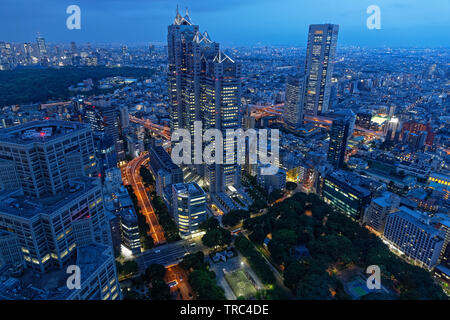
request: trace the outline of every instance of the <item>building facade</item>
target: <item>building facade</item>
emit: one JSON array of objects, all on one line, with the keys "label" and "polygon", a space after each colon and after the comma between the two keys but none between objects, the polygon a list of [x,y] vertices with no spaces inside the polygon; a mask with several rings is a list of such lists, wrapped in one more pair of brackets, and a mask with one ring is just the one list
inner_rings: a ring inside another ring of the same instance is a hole
[{"label": "building facade", "polygon": [[35,121],[22,125],[0,130],[0,158],[14,165],[23,191],[25,195],[38,198],[50,195],[56,195],[61,192],[67,187],[69,179],[80,176],[98,176],[98,171],[92,134],[89,125],[76,122],[56,121]]},{"label": "building facade", "polygon": [[[194,158],[195,153],[194,142],[202,132],[194,132],[194,121],[202,121],[202,130],[217,129],[224,133],[226,129],[235,129],[243,127],[240,111],[241,83],[241,66],[224,53],[220,51],[218,43],[212,41],[207,32],[200,33],[199,26],[192,23],[188,13],[183,17],[177,12],[174,23],[168,27],[168,76],[169,98],[171,110],[171,131],[178,129],[185,129],[190,133],[192,143],[190,169],[195,170],[205,181],[211,193],[224,191],[226,187],[232,185],[237,186],[240,182],[240,168],[236,163],[235,159],[229,159],[229,164],[223,164],[206,165],[195,163]],[[234,141],[225,140],[223,149],[236,148]],[[205,146],[214,139],[202,142]]]},{"label": "building facade", "polygon": [[331,79],[333,71],[333,62],[336,50],[339,26],[332,24],[319,24],[317,25],[310,25],[309,29],[305,68],[305,81],[302,98],[303,109],[305,114],[316,116],[316,115],[327,111],[329,106],[331,87]]},{"label": "building facade", "polygon": [[438,259],[444,242],[445,235],[443,231],[435,228],[430,224],[430,220],[425,216],[418,212],[409,209],[401,206],[400,211],[388,215],[385,227],[384,236],[390,243],[402,253],[419,265],[430,270],[438,263]]},{"label": "building facade", "polygon": [[300,79],[293,77],[288,77],[286,83],[286,92],[285,105],[283,113],[283,120],[286,128],[290,130],[294,130],[299,128],[302,124],[303,120],[303,109],[301,103],[302,86],[302,82]]},{"label": "building facade", "polygon": [[194,183],[180,183],[172,185],[172,202],[173,214],[178,225],[180,234],[183,237],[188,237],[199,232],[199,224],[206,220],[206,195],[202,188],[197,183],[193,182]]}]

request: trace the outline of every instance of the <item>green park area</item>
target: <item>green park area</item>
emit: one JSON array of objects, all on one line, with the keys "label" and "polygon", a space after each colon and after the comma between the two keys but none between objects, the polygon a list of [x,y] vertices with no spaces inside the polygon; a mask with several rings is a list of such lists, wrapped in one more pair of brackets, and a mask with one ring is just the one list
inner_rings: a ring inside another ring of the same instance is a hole
[{"label": "green park area", "polygon": [[74,95],[67,89],[72,85],[76,84],[87,79],[92,79],[95,85],[91,94],[101,94],[108,91],[98,89],[96,85],[98,80],[109,77],[118,76],[138,78],[144,77],[149,77],[154,71],[153,69],[126,67],[113,67],[100,66],[96,67],[78,67],[50,68],[27,68],[14,70],[0,71],[0,106],[17,104],[38,103],[45,103],[50,100],[67,99]]},{"label": "green park area", "polygon": [[[353,299],[344,289],[345,283],[339,277],[340,272],[348,268],[357,267],[364,271],[369,265],[378,265],[381,270],[381,283],[391,294],[390,299],[447,299],[442,290],[433,280],[429,272],[416,266],[411,265],[394,254],[389,249],[380,239],[358,223],[336,211],[314,194],[297,193],[283,201],[275,204],[268,209],[266,214],[245,219],[242,227],[250,234],[249,238],[258,246],[266,245],[272,263],[282,272],[284,283],[298,299],[314,300],[341,299]],[[245,257],[250,256],[249,263],[263,282],[267,283],[260,274],[265,275],[266,266],[256,260],[257,256],[248,244],[248,240],[241,236],[235,240],[236,247]],[[353,283],[354,295],[360,297],[363,293],[359,283]],[[385,296],[377,293],[366,294],[363,299],[376,299]],[[304,254],[298,254],[299,248],[303,248]],[[270,234],[270,242],[266,240]]]}]

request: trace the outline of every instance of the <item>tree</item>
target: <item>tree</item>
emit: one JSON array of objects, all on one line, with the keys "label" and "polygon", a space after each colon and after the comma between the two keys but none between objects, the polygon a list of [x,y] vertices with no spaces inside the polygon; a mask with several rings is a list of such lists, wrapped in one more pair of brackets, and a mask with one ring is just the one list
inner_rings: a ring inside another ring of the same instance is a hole
[{"label": "tree", "polygon": [[168,300],[170,297],[170,289],[168,285],[162,280],[154,280],[151,282],[150,295],[151,299],[156,300]]},{"label": "tree", "polygon": [[130,274],[135,273],[138,271],[138,264],[133,260],[128,260],[123,263],[117,262],[117,270],[119,274],[126,275]]},{"label": "tree", "polygon": [[292,191],[296,189],[297,188],[297,184],[293,182],[288,181],[290,182],[286,182],[286,189],[290,191]]},{"label": "tree", "polygon": [[284,284],[295,292],[297,287],[297,285],[300,280],[305,274],[306,271],[307,273],[307,268],[303,265],[296,261],[288,265],[284,271]]},{"label": "tree", "polygon": [[287,257],[289,257],[290,249],[296,244],[297,240],[297,236],[295,232],[291,230],[287,229],[282,229],[274,232],[272,236],[272,240],[269,242],[268,247],[273,259],[278,262],[286,261]]},{"label": "tree", "polygon": [[186,256],[184,258],[181,264],[182,267],[187,270],[195,269],[199,269],[203,267],[204,265],[204,256],[203,252],[199,251],[200,252],[193,253]]},{"label": "tree", "polygon": [[252,243],[248,239],[241,235],[236,238],[235,243],[236,248],[247,258],[250,265],[252,269],[263,283],[267,284],[271,284],[275,283],[275,278],[271,269],[267,264],[266,260],[262,257],[260,252],[257,251]]},{"label": "tree", "polygon": [[166,273],[166,269],[163,265],[157,264],[152,264],[146,269],[145,274],[146,281],[147,280],[163,280]]},{"label": "tree", "polygon": [[[154,242],[152,237],[146,234],[140,237],[141,244],[144,251],[154,247]],[[148,228],[148,225],[147,226]]]},{"label": "tree", "polygon": [[222,218],[222,223],[226,226],[233,226],[239,223],[241,220],[246,219],[250,217],[250,213],[248,211],[244,210],[233,210],[225,214]]},{"label": "tree", "polygon": [[209,265],[204,262],[204,255],[201,251],[196,253],[185,256],[180,265],[185,269],[191,271],[189,278],[189,282],[192,288],[196,294],[198,299],[203,300],[221,300],[225,299],[224,292],[222,288],[218,286],[215,280],[215,273],[207,269]]},{"label": "tree", "polygon": [[143,183],[147,185],[147,186],[154,185],[155,181],[152,174],[151,173],[148,169],[148,168],[143,165],[140,168],[140,176],[142,177]]},{"label": "tree", "polygon": [[202,237],[202,241],[205,246],[211,247],[227,245],[231,243],[231,235],[229,231],[222,228],[215,228],[217,229],[212,229],[207,231],[206,234]]},{"label": "tree", "polygon": [[298,283],[297,296],[299,299],[310,300],[330,300],[332,297],[330,290],[330,283],[331,277],[325,272],[318,273],[314,272],[307,272],[300,282]]},{"label": "tree", "polygon": [[252,204],[249,209],[252,212],[256,212],[262,209],[267,208],[267,202],[260,199],[256,199]]},{"label": "tree", "polygon": [[192,272],[189,277],[189,282],[192,288],[196,293],[199,300],[225,300],[224,290],[216,284],[214,272],[203,269],[199,269]]},{"label": "tree", "polygon": [[268,196],[268,202],[271,203],[272,203],[279,199],[283,197],[284,193],[282,190],[273,190]]},{"label": "tree", "polygon": [[199,225],[199,229],[205,231],[207,231],[219,227],[219,223],[217,219],[213,217],[210,217]]}]

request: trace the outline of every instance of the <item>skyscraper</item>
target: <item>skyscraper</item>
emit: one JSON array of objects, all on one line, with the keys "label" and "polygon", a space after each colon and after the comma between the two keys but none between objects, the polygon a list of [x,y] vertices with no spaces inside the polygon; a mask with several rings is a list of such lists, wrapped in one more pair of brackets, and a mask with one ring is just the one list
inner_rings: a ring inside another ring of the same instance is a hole
[{"label": "skyscraper", "polygon": [[111,137],[115,145],[115,149],[117,154],[117,159],[119,162],[125,160],[125,153],[122,139],[120,135],[120,127],[121,123],[119,120],[119,111],[117,106],[109,99],[96,99],[86,106],[86,111],[85,116],[86,122],[90,123],[93,130],[95,131],[104,132],[107,136]]},{"label": "skyscraper", "polygon": [[193,182],[194,183],[178,183],[172,185],[172,203],[173,213],[179,227],[179,232],[183,237],[187,237],[199,231],[199,226],[206,218],[206,195],[202,188],[199,187],[197,183]]},{"label": "skyscraper", "polygon": [[37,45],[39,53],[41,59],[45,57],[47,54],[47,50],[45,40],[38,32],[38,35],[36,39],[37,43]]},{"label": "skyscraper", "polygon": [[38,198],[50,195],[56,195],[66,188],[70,178],[81,176],[96,176],[98,172],[95,155],[92,132],[88,125],[76,122],[60,121],[35,121],[19,126],[11,127],[0,131],[0,158],[5,162],[9,162],[19,178],[22,189],[25,195]]},{"label": "skyscraper", "polygon": [[331,79],[333,71],[333,62],[335,55],[339,26],[332,24],[320,24],[318,25],[310,25],[309,29],[305,68],[305,80],[302,98],[302,103],[304,114],[312,115],[316,115],[327,111],[329,105],[331,86]]},{"label": "skyscraper", "polygon": [[[190,122],[193,129],[193,121],[192,116],[199,118],[200,108],[200,82],[199,77],[201,70],[200,62],[201,56],[201,49],[194,44],[194,38],[198,33],[199,28],[198,25],[193,25],[187,13],[184,18],[180,15],[177,7],[177,12],[173,24],[168,26],[168,84],[169,98],[171,110],[171,131],[181,128],[189,127]],[[198,35],[196,44],[200,45],[200,41],[203,47],[207,46],[211,46],[211,41],[202,35]],[[184,96],[188,81],[194,88],[193,97],[190,95]],[[186,109],[184,105],[186,100],[193,105],[194,110]],[[195,55],[193,46],[196,46]],[[197,81],[192,82],[192,78]]]},{"label": "skyscraper", "polygon": [[[168,27],[168,57],[169,61],[168,74],[169,98],[171,109],[171,130],[186,129],[190,131],[192,144],[195,136],[194,127],[194,121],[203,121],[203,130],[212,129],[218,129],[224,133],[226,129],[236,129],[241,127],[241,122],[239,109],[240,105],[241,83],[241,66],[224,53],[220,51],[218,43],[212,41],[207,32],[199,33],[199,26],[192,23],[188,13],[183,18],[177,10],[176,16],[173,24]],[[225,190],[226,186],[239,184],[239,177],[240,169],[232,158],[230,164],[224,165],[217,164],[206,166],[202,165],[190,166],[202,175],[209,186],[211,192],[220,192]],[[236,147],[234,141],[224,141],[224,149]],[[194,158],[194,148],[192,147],[192,161]]]},{"label": "skyscraper", "polygon": [[32,48],[31,43],[24,43],[23,45],[25,57],[25,61],[26,59],[27,63],[30,63],[32,60],[31,54],[32,52]]},{"label": "skyscraper", "polygon": [[385,239],[399,250],[405,255],[423,267],[431,269],[436,265],[442,248],[444,244],[445,232],[432,226],[428,217],[420,212],[411,210],[405,207],[400,207],[400,211],[388,215],[384,232]]},{"label": "skyscraper", "polygon": [[330,133],[329,147],[327,157],[328,162],[336,168],[342,168],[344,160],[350,128],[350,121],[345,118],[338,118],[333,121]]},{"label": "skyscraper", "polygon": [[[20,279],[22,286],[11,291],[0,289],[0,298],[52,299],[115,299],[120,296],[119,287],[112,249],[111,236],[105,213],[101,186],[98,178],[88,176],[97,171],[91,130],[88,125],[75,122],[61,121],[35,121],[22,125],[0,130],[0,159],[11,164],[9,167],[20,177],[20,183],[14,189],[14,184],[8,182],[8,188],[0,194],[0,232],[3,238],[11,238],[7,259],[11,264],[21,260],[15,248],[20,245],[20,254],[24,262],[24,277]],[[66,267],[76,264],[80,267],[82,276],[81,283],[81,290],[70,291],[65,284],[67,279]],[[2,244],[1,254],[5,262],[5,244]]]},{"label": "skyscraper", "polygon": [[283,115],[283,120],[286,128],[289,129],[294,130],[301,126],[303,119],[303,109],[301,105],[301,101],[302,83],[299,78],[288,76],[286,83],[286,92],[285,105]]},{"label": "skyscraper", "polygon": [[[202,117],[204,129],[217,129],[221,131],[224,137],[227,129],[231,129],[235,130],[240,128],[242,124],[241,117],[239,110],[240,100],[240,81],[241,67],[225,54],[219,51],[215,58],[206,65],[205,98],[205,104],[203,107]],[[205,175],[205,179],[209,185],[211,192],[220,192],[225,191],[226,186],[238,186],[240,181],[240,167],[237,163],[237,146],[234,139],[223,139],[223,156],[224,164],[214,164],[206,166]],[[233,151],[233,156],[226,156],[226,150]]]}]

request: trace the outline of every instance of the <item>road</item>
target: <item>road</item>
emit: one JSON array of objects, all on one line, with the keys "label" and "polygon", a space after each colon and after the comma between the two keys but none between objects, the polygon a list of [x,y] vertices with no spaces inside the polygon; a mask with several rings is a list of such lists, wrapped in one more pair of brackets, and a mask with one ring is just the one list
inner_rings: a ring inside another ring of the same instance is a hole
[{"label": "road", "polygon": [[129,115],[130,121],[136,123],[143,125],[146,128],[150,130],[154,133],[160,136],[165,139],[165,140],[170,141],[170,128],[155,124],[151,122],[147,118],[147,120],[142,119]]},{"label": "road", "polygon": [[166,240],[163,229],[159,223],[155,212],[152,206],[142,181],[140,174],[140,170],[141,166],[146,164],[149,160],[147,153],[143,153],[138,157],[130,161],[125,169],[125,177],[123,180],[124,184],[130,184],[138,200],[138,204],[141,209],[142,214],[145,216],[147,224],[149,225],[149,230],[148,234],[152,237],[155,245],[166,243]]},{"label": "road", "polygon": [[145,270],[150,264],[160,264],[169,267],[179,263],[183,258],[186,254],[193,253],[200,251],[206,251],[207,248],[203,245],[200,238],[196,239],[182,240],[175,242],[159,246],[155,248],[146,251],[141,254],[137,259],[141,270]]},{"label": "road", "polygon": [[186,271],[179,265],[175,265],[167,268],[166,274],[164,279],[167,284],[171,282],[176,281],[176,285],[170,288],[170,293],[177,293],[177,300],[194,300],[194,294],[192,289],[188,281],[188,275]]}]

